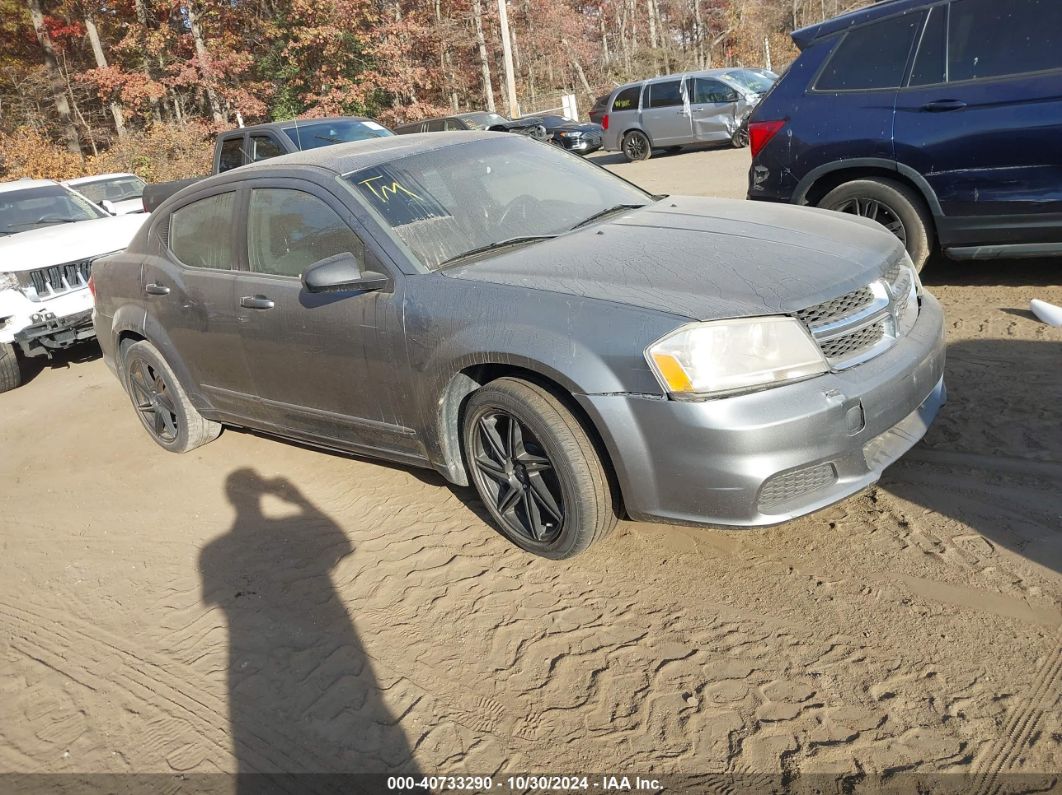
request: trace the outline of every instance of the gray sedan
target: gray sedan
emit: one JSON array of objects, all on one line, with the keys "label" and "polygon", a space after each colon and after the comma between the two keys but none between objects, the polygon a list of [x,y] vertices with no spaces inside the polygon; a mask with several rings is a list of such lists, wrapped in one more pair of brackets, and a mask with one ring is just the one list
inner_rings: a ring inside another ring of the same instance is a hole
[{"label": "gray sedan", "polygon": [[922,436],[943,400],[943,319],[939,303],[922,287],[900,242],[871,222],[818,210],[698,198],[654,196],[569,153],[522,137],[467,133],[399,136],[287,155],[201,181],[164,202],[126,251],[94,263],[95,327],[106,361],[122,381],[148,434],[167,451],[186,452],[217,437],[223,424],[254,428],[323,447],[435,469],[454,485],[473,485],[502,533],[525,550],[556,559],[577,554],[613,528],[618,517],[729,526],[769,525],[812,511],[863,489]]}]

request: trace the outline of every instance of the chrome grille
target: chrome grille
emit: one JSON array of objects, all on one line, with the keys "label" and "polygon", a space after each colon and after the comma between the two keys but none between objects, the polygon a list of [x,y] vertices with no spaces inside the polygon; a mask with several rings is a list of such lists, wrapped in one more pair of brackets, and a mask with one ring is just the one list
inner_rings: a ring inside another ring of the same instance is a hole
[{"label": "chrome grille", "polygon": [[86,287],[91,270],[91,258],[34,270],[17,274],[24,293],[30,300],[41,301],[59,295]]},{"label": "chrome grille", "polygon": [[878,344],[885,337],[886,331],[884,320],[865,326],[856,331],[819,343],[824,355],[829,359],[842,359]]},{"label": "chrome grille", "polygon": [[851,293],[798,312],[797,315],[806,325],[811,326],[845,317],[872,303],[873,299],[873,294],[867,286]]},{"label": "chrome grille", "polygon": [[761,489],[758,504],[761,510],[768,511],[797,498],[814,492],[832,485],[837,479],[835,467],[831,464],[825,463],[799,469],[773,476],[766,481]]},{"label": "chrome grille", "polygon": [[900,260],[888,268],[883,278],[841,296],[796,312],[796,317],[803,322],[818,344],[831,368],[836,371],[857,365],[885,351],[913,326],[917,313],[908,314],[908,304],[914,292],[912,271]]}]

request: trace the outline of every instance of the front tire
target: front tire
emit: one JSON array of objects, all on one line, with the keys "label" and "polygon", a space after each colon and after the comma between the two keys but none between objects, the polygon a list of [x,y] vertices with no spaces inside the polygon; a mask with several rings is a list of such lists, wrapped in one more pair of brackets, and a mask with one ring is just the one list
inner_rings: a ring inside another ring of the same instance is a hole
[{"label": "front tire", "polygon": [[13,345],[6,343],[0,343],[0,393],[12,390],[21,385],[22,378],[19,360]]},{"label": "front tire", "polygon": [[138,341],[124,348],[123,365],[126,390],[142,423],[154,441],[168,451],[178,453],[187,452],[215,439],[223,427],[218,423],[205,419],[191,403],[172,370],[157,349],[148,341]]},{"label": "front tire", "polygon": [[541,386],[513,378],[500,378],[473,392],[464,410],[461,430],[463,448],[473,484],[502,534],[522,549],[553,560],[575,556],[609,533],[617,522],[609,481],[595,446],[578,420],[558,399]]},{"label": "front tire", "polygon": [[921,271],[931,252],[933,231],[932,218],[922,198],[910,187],[894,180],[882,178],[867,178],[844,183],[831,191],[818,203],[819,207],[869,218],[878,222],[900,239],[908,252],[917,270]]},{"label": "front tire", "polygon": [[652,152],[651,144],[647,136],[643,132],[635,130],[625,134],[621,146],[623,152],[628,161],[634,162],[648,160]]},{"label": "front tire", "polygon": [[747,147],[749,144],[749,133],[748,126],[746,121],[735,130],[731,137],[731,146],[738,149]]}]

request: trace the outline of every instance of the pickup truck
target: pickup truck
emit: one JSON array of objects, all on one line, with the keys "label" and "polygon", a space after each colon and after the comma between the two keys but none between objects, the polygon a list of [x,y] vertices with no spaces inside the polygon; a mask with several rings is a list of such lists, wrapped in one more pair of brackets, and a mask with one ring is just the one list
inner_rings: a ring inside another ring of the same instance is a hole
[{"label": "pickup truck", "polygon": [[[387,128],[368,118],[348,116],[318,119],[294,120],[268,123],[234,129],[218,135],[215,145],[212,174],[219,174],[246,164],[290,153],[343,143],[393,135]],[[199,177],[149,185],[145,189],[143,197],[144,210],[151,212],[167,198],[183,188],[198,181]]]}]

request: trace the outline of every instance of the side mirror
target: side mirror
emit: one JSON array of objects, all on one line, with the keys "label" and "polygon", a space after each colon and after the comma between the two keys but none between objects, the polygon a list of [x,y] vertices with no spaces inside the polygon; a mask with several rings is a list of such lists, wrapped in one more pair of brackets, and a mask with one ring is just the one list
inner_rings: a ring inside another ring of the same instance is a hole
[{"label": "side mirror", "polygon": [[100,202],[101,206],[104,210],[112,215],[117,215],[118,213],[116,206],[109,200],[105,199]]},{"label": "side mirror", "polygon": [[389,276],[373,271],[363,271],[357,258],[348,251],[319,261],[308,267],[302,275],[302,283],[309,293],[318,293],[348,291],[369,291],[386,289],[391,283]]}]

